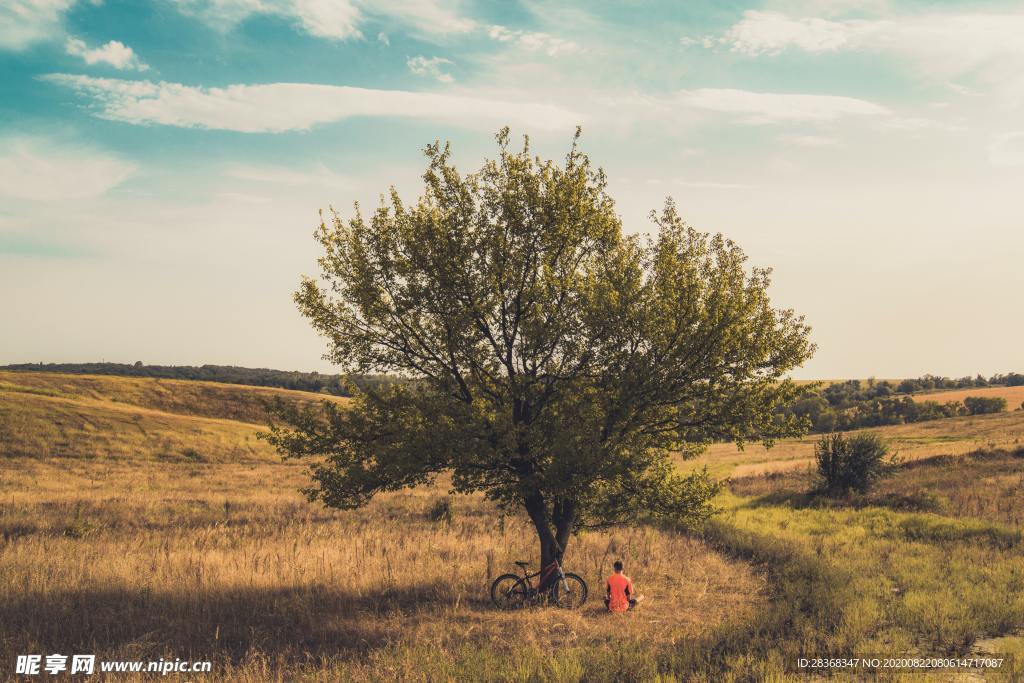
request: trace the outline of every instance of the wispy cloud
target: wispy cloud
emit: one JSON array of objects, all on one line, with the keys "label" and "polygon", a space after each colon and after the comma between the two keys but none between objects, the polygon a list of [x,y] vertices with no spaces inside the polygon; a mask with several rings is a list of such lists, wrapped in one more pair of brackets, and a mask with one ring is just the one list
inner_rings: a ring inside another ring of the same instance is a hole
[{"label": "wispy cloud", "polygon": [[766,56],[777,55],[787,50],[797,50],[815,54],[840,51],[851,51],[889,55],[905,59],[918,72],[936,82],[958,87],[953,81],[960,78],[978,78],[1001,94],[1010,96],[1019,102],[1024,96],[1024,13],[1003,14],[967,13],[932,13],[917,15],[891,15],[869,20],[837,20],[814,17],[796,17],[780,12],[750,10],[718,39],[710,39],[709,47],[724,45],[734,52],[750,56]]},{"label": "wispy cloud", "polygon": [[73,4],[75,0],[4,0],[0,5],[0,49],[19,51],[34,43],[49,39],[54,35],[61,33],[60,26],[64,12]]},{"label": "wispy cloud", "polygon": [[351,3],[346,0],[294,0],[290,5],[293,14],[304,30],[312,36],[330,39],[343,40],[353,37],[360,37],[361,33],[357,27],[360,16],[359,10]]},{"label": "wispy cloud", "polygon": [[741,183],[695,180],[675,179],[670,182],[671,185],[681,187],[692,189],[726,190],[741,189],[749,188],[749,185]]},{"label": "wispy cloud", "polygon": [[24,257],[38,259],[70,260],[94,257],[99,254],[94,247],[82,245],[50,241],[29,236],[16,234],[0,234],[0,257]]},{"label": "wispy cloud", "polygon": [[461,12],[460,3],[449,0],[360,0],[361,6],[366,13],[385,23],[400,25],[424,37],[445,36],[470,32],[481,27],[477,21]]},{"label": "wispy cloud", "polygon": [[874,21],[833,21],[815,17],[801,18],[792,18],[780,12],[751,10],[744,13],[743,19],[731,27],[718,42],[730,46],[732,51],[752,56],[765,55],[776,55],[790,48],[816,53],[835,51],[849,46],[884,28],[888,22]]},{"label": "wispy cloud", "polygon": [[879,123],[881,127],[895,130],[913,132],[935,131],[950,132],[962,131],[965,128],[959,124],[922,117],[894,117]]},{"label": "wispy cloud", "polygon": [[461,15],[448,3],[438,0],[418,0],[414,2],[396,0],[173,0],[184,14],[196,17],[220,30],[229,30],[252,15],[272,15],[290,19],[298,29],[310,35],[332,40],[345,40],[362,37],[360,26],[372,19],[390,26],[398,25],[421,36],[440,36],[474,30],[479,25],[472,19]]},{"label": "wispy cloud", "polygon": [[135,170],[135,166],[114,156],[87,146],[60,144],[44,138],[25,136],[0,139],[0,160],[0,196],[13,199],[39,201],[55,201],[86,198],[100,195],[126,180]]},{"label": "wispy cloud", "polygon": [[65,45],[65,50],[68,55],[81,57],[87,64],[92,65],[100,63],[109,65],[120,70],[126,70],[131,69],[141,71],[148,70],[148,66],[139,59],[132,48],[116,40],[112,40],[97,48],[89,48],[83,40],[73,37],[68,39]]},{"label": "wispy cloud", "polygon": [[293,21],[297,28],[310,35],[335,40],[343,40],[362,36],[357,25],[363,16],[357,6],[349,0],[172,0],[183,14],[193,16],[222,31],[229,30],[249,17],[258,14],[279,16]]},{"label": "wispy cloud", "polygon": [[1015,166],[1024,166],[1024,131],[1014,131],[994,136],[989,146],[989,160],[993,165],[1006,167]]},{"label": "wispy cloud", "polygon": [[541,52],[552,57],[564,54],[570,54],[580,51],[579,46],[573,41],[557,37],[547,33],[534,31],[513,30],[501,25],[491,25],[488,30],[489,37],[501,43],[512,43],[525,50],[533,52]]},{"label": "wispy cloud", "polygon": [[735,115],[742,122],[752,124],[791,122],[827,122],[849,117],[866,117],[890,114],[887,108],[865,100],[841,96],[828,95],[758,92],[735,89],[702,88],[681,91],[678,96],[679,103],[685,106],[724,114]]},{"label": "wispy cloud", "polygon": [[442,66],[454,64],[451,60],[440,57],[434,57],[428,58],[422,55],[407,59],[407,65],[411,72],[417,75],[431,77],[442,83],[450,83],[454,81],[454,77],[449,73],[442,71]]},{"label": "wispy cloud", "polygon": [[181,12],[197,18],[222,31],[228,31],[252,15],[272,15],[291,20],[298,30],[311,35],[332,40],[345,40],[363,38],[361,26],[376,23],[384,28],[376,33],[378,42],[390,45],[389,32],[399,30],[433,42],[442,42],[450,36],[474,32],[484,33],[498,43],[513,45],[526,51],[554,56],[580,52],[578,43],[545,32],[516,29],[496,24],[486,24],[462,13],[459,3],[442,0],[173,0]]},{"label": "wispy cloud", "polygon": [[784,135],[779,137],[779,141],[789,145],[803,147],[831,147],[839,145],[839,141],[833,138],[815,135],[805,135],[794,134],[790,135]]},{"label": "wispy cloud", "polygon": [[277,132],[306,130],[316,125],[357,117],[399,117],[449,121],[471,126],[511,123],[527,124],[532,128],[563,130],[580,121],[579,115],[557,105],[486,98],[470,94],[456,95],[298,83],[242,84],[219,88],[208,88],[175,83],[99,78],[59,73],[42,76],[43,80],[70,88],[89,98],[101,118],[135,124],[152,124],[249,132]]},{"label": "wispy cloud", "polygon": [[294,169],[276,166],[234,164],[225,169],[225,176],[253,183],[293,187],[308,187],[313,186],[337,188],[352,184],[350,180],[320,162],[307,169]]},{"label": "wispy cloud", "polygon": [[685,36],[680,39],[680,44],[685,47],[698,46],[708,49],[712,48],[720,41],[709,35],[702,36]]}]

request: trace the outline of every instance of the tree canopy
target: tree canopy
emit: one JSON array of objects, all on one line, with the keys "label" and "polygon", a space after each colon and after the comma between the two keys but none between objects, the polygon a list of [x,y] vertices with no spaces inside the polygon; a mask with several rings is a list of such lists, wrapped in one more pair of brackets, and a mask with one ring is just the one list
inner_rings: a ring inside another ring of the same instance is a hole
[{"label": "tree canopy", "polygon": [[812,355],[808,326],[792,311],[773,308],[768,295],[769,269],[748,268],[746,255],[730,239],[697,231],[683,222],[671,200],[653,218],[655,236],[625,235],[604,175],[579,149],[579,131],[562,164],[533,157],[528,141],[513,151],[507,128],[497,135],[498,155],[475,172],[463,175],[453,165],[448,144],[426,147],[425,193],[410,205],[393,189],[368,218],[357,207],[347,220],[332,210],[315,232],[322,249],[319,278],[305,278],[295,296],[300,310],[330,345],[326,357],[348,373],[395,373],[411,380],[360,393],[349,408],[326,403],[318,413],[282,407],[285,427],[274,425],[267,437],[289,456],[313,456],[311,497],[340,509],[363,506],[375,493],[419,485],[449,471],[456,492],[480,492],[503,505],[524,510],[537,530],[542,565],[564,550],[572,532],[646,517],[692,522],[706,517],[718,486],[706,473],[680,474],[672,456],[693,456],[713,440],[766,441],[799,433],[806,427],[799,419],[777,417],[776,409],[802,392],[786,375]]}]

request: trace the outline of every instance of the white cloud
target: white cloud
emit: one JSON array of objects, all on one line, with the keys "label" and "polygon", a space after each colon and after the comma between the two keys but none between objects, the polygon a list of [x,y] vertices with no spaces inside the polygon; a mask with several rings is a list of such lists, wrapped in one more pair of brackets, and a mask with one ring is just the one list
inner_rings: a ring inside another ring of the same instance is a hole
[{"label": "white cloud", "polygon": [[0,140],[0,192],[0,196],[18,200],[55,201],[86,198],[100,195],[124,181],[135,171],[135,166],[109,154],[87,147],[68,145],[37,137],[14,137]]},{"label": "white cloud", "polygon": [[912,132],[933,131],[954,132],[964,130],[963,126],[938,120],[920,117],[894,117],[881,123],[881,126],[888,129]]},{"label": "white cloud", "polygon": [[797,135],[784,135],[779,137],[780,141],[786,144],[804,147],[825,147],[836,146],[840,143],[832,138],[815,135]]},{"label": "white cloud", "polygon": [[732,51],[754,56],[765,54],[776,55],[791,47],[814,53],[835,51],[849,44],[861,35],[875,31],[882,22],[858,21],[839,22],[817,18],[793,19],[780,12],[751,10],[744,13],[743,19],[728,30],[722,38],[722,42],[731,46]]},{"label": "white cloud", "polygon": [[349,0],[174,0],[180,11],[187,15],[196,17],[222,31],[229,30],[252,15],[273,15],[292,20],[298,28],[311,35],[329,39],[340,40],[361,37],[357,25],[361,17],[359,9]]},{"label": "white cloud", "polygon": [[451,60],[439,57],[428,58],[423,56],[417,56],[407,59],[406,63],[411,72],[417,75],[432,77],[443,83],[450,83],[454,81],[453,75],[443,71],[441,66],[454,64]]},{"label": "white cloud", "polygon": [[473,95],[440,94],[299,83],[278,83],[206,88],[175,83],[96,78],[81,75],[49,74],[43,80],[70,88],[91,99],[101,118],[135,124],[154,124],[247,132],[276,132],[306,130],[315,125],[357,117],[409,117],[491,127],[503,123],[527,124],[533,128],[564,130],[580,121],[580,115],[556,105],[486,98]]},{"label": "white cloud", "polygon": [[359,10],[353,5],[345,0],[293,0],[292,7],[296,17],[305,31],[313,36],[330,39],[341,40],[361,36],[357,26],[360,16]]},{"label": "white cloud", "polygon": [[489,37],[501,43],[511,43],[531,52],[542,52],[552,57],[564,54],[570,54],[578,52],[580,48],[575,42],[557,37],[546,33],[515,30],[499,25],[492,25],[488,30]]},{"label": "white cloud", "polygon": [[[718,40],[711,36],[706,35],[702,36],[685,36],[680,39],[680,44],[685,47],[698,46],[709,49],[715,46]],[[724,42],[724,38],[720,40]]]},{"label": "white cloud", "polygon": [[237,165],[229,166],[224,172],[229,177],[253,183],[292,187],[309,187],[313,186],[337,188],[351,185],[351,181],[346,177],[332,170],[322,163],[318,163],[309,169],[293,169],[275,166],[247,165]]},{"label": "white cloud", "polygon": [[826,122],[848,117],[876,116],[889,114],[889,110],[881,106],[864,100],[842,96],[759,92],[734,89],[703,88],[694,90],[684,90],[679,93],[678,102],[685,106],[719,113],[737,115],[744,123],[757,124],[788,122]]},{"label": "white cloud", "polygon": [[375,16],[384,21],[400,24],[425,37],[440,36],[470,32],[479,28],[479,24],[474,20],[461,14],[458,3],[444,0],[360,0],[361,6],[367,14]]},{"label": "white cloud", "polygon": [[125,45],[119,41],[113,40],[98,48],[89,48],[83,40],[76,38],[68,38],[65,47],[66,54],[80,57],[89,65],[104,63],[120,70],[132,69],[142,71],[148,70],[149,66],[141,62],[131,47]]},{"label": "white cloud", "polygon": [[998,14],[937,13],[896,16],[871,20],[834,20],[811,17],[796,18],[780,12],[751,10],[744,13],[743,18],[729,29],[719,40],[735,52],[751,56],[776,55],[790,48],[816,54],[841,50],[890,55],[905,59],[923,76],[940,83],[949,83],[951,88],[962,91],[963,86],[950,82],[962,78],[977,78],[999,93],[1020,102],[1024,96],[1024,13]]},{"label": "white cloud", "polygon": [[994,136],[989,147],[989,160],[993,165],[1003,167],[1024,166],[1024,131],[1015,131]]},{"label": "white cloud", "polygon": [[362,37],[359,26],[369,21],[377,21],[385,28],[377,33],[377,40],[386,45],[390,44],[388,32],[401,28],[421,38],[436,41],[457,34],[482,31],[498,42],[512,44],[531,52],[538,52],[553,56],[578,52],[581,48],[574,42],[542,32],[512,29],[499,25],[486,25],[462,14],[458,2],[451,0],[172,0],[184,14],[194,16],[225,32],[252,15],[272,15],[290,19],[302,30],[311,35],[338,40]]},{"label": "white cloud", "polygon": [[[197,17],[220,30],[228,30],[252,15],[272,15],[290,19],[303,31],[314,36],[335,40],[343,40],[362,37],[359,27],[369,16],[390,24],[398,24],[424,36],[441,36],[477,29],[476,22],[460,15],[457,11],[441,0],[174,0],[182,13]],[[383,36],[386,44],[387,36],[382,31],[377,37]]]},{"label": "white cloud", "polygon": [[675,186],[696,189],[724,190],[743,189],[750,187],[749,185],[741,183],[737,183],[710,181],[700,181],[680,179],[674,179],[670,184]]},{"label": "white cloud", "polygon": [[34,43],[52,38],[55,34],[59,34],[63,13],[73,4],[75,0],[4,0],[0,5],[0,49],[19,51]]}]

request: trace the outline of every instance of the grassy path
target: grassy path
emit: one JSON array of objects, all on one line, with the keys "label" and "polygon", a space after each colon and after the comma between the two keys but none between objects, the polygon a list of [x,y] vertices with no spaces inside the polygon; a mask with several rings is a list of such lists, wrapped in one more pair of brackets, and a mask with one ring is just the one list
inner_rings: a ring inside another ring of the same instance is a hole
[{"label": "grassy path", "polygon": [[[676,670],[703,670],[724,680],[758,680],[794,677],[797,657],[884,657],[891,656],[964,657],[981,654],[1012,657],[1001,673],[988,672],[986,679],[1017,680],[1024,676],[1024,639],[1013,635],[1024,628],[1024,562],[1020,528],[980,519],[959,519],[931,513],[901,512],[885,508],[800,507],[764,502],[772,497],[746,498],[728,496],[723,514],[706,530],[707,538],[718,548],[767,568],[773,604],[756,624],[738,632],[721,634],[711,650],[719,654],[695,667],[692,661]],[[949,671],[926,676],[915,674],[913,680],[951,680]]]}]

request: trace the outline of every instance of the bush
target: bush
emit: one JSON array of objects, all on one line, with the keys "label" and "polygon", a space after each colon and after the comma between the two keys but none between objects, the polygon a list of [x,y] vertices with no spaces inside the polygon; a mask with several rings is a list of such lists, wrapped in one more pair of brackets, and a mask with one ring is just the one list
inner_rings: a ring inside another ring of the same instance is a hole
[{"label": "bush", "polygon": [[964,399],[964,404],[970,414],[973,415],[996,413],[1004,411],[1007,407],[1007,399],[1000,397],[985,397],[969,396]]},{"label": "bush", "polygon": [[846,494],[852,490],[863,493],[869,490],[876,481],[892,473],[897,462],[895,456],[889,456],[889,447],[875,434],[859,434],[848,438],[839,433],[823,436],[815,447],[815,452],[820,480],[820,488],[831,494]]},{"label": "bush", "polygon": [[76,506],[74,517],[65,527],[63,531],[63,535],[68,538],[79,539],[83,538],[95,531],[96,525],[87,518],[83,517],[80,504]]},{"label": "bush", "polygon": [[443,497],[438,499],[430,509],[427,515],[431,521],[437,523],[450,524],[453,515],[451,501],[449,497]]},{"label": "bush", "polygon": [[181,453],[185,460],[194,463],[207,463],[209,460],[194,448],[187,448]]}]

